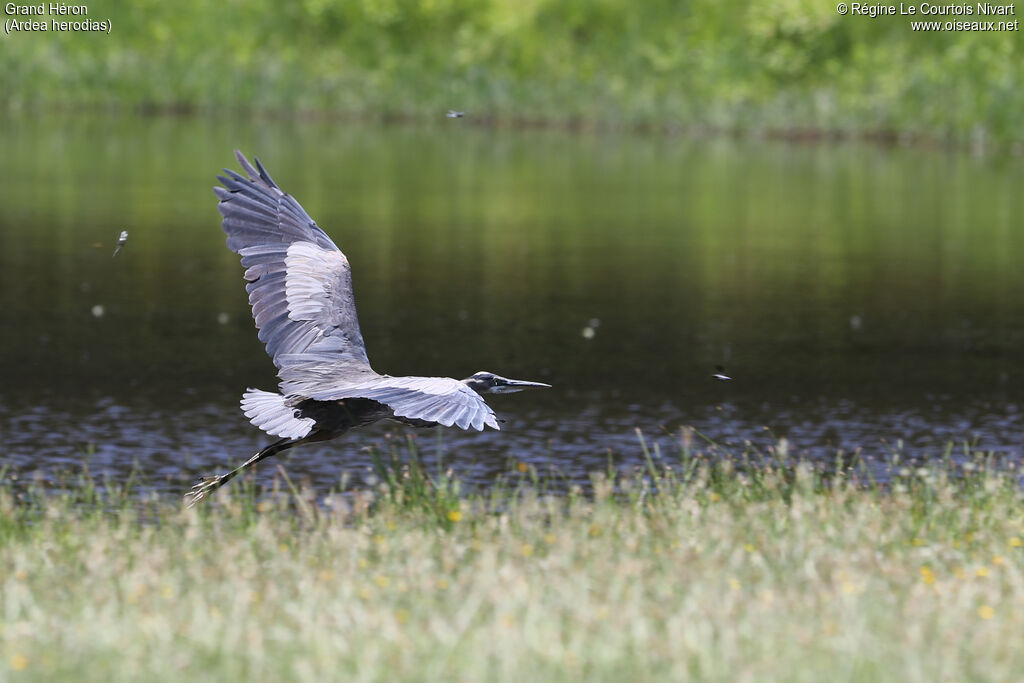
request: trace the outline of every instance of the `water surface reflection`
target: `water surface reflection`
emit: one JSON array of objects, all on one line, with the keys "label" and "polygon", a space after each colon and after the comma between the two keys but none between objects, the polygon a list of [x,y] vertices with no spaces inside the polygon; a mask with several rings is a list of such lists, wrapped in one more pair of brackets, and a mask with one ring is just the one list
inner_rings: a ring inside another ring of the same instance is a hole
[{"label": "water surface reflection", "polygon": [[[106,120],[76,118],[9,121],[0,132],[0,377],[0,424],[7,464],[23,474],[78,462],[88,452],[92,469],[120,477],[137,464],[161,488],[178,491],[197,476],[239,461],[265,442],[237,411],[237,399],[248,385],[271,389],[276,379],[252,327],[236,257],[224,247],[211,186],[235,147],[257,154],[341,246],[352,264],[361,323],[372,363],[382,373],[464,376],[480,369],[551,382],[553,390],[489,399],[507,423],[501,433],[444,433],[444,457],[467,480],[483,484],[516,459],[555,469],[574,481],[612,461],[627,468],[641,461],[637,427],[669,457],[678,452],[679,427],[690,424],[721,444],[767,446],[782,435],[810,458],[832,458],[839,448],[883,456],[899,441],[915,456],[938,455],[950,439],[1017,456],[1021,441],[1024,311],[1022,170],[1016,162],[984,161],[926,151],[839,146],[805,147],[724,141],[483,131],[465,127],[387,128],[287,121]],[[378,426],[331,444],[299,448],[289,457],[289,468],[327,487],[368,465],[367,447],[383,447],[387,428]],[[109,254],[122,228],[132,237],[115,260]],[[712,379],[717,364],[725,365],[732,382]],[[432,458],[437,435],[418,436]]]}]

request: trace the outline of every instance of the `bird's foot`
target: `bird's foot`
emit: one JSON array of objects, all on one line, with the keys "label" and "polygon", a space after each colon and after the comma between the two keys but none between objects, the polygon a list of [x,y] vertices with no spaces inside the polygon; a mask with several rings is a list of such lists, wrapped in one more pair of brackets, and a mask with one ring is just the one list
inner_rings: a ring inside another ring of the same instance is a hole
[{"label": "bird's foot", "polygon": [[218,475],[204,478],[192,487],[190,491],[184,495],[184,499],[185,505],[190,509],[210,496],[210,494],[224,483],[224,475]]}]

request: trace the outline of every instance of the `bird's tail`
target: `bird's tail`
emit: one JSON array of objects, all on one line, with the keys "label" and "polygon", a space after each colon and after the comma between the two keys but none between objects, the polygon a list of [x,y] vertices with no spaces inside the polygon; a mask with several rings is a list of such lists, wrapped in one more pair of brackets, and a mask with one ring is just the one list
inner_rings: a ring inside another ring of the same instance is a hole
[{"label": "bird's tail", "polygon": [[300,439],[312,433],[316,423],[314,419],[299,416],[295,408],[286,404],[286,397],[280,394],[249,388],[243,395],[241,402],[241,409],[251,423],[269,434],[294,439]]}]

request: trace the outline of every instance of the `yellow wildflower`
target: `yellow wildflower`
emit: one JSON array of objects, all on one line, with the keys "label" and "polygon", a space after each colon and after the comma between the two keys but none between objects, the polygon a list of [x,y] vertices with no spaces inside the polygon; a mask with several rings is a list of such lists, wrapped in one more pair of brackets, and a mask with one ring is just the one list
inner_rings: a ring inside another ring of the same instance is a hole
[{"label": "yellow wildflower", "polygon": [[978,612],[978,616],[984,620],[988,620],[992,619],[995,615],[995,611],[993,607],[986,604],[979,607]]}]

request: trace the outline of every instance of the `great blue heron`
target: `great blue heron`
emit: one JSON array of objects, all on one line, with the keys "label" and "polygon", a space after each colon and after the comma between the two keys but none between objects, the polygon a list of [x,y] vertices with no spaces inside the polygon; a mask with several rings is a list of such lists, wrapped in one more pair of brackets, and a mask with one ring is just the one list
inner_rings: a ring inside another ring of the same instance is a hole
[{"label": "great blue heron", "polygon": [[508,393],[550,384],[508,379],[489,372],[478,372],[463,380],[433,377],[394,377],[379,374],[370,367],[357,318],[348,259],[292,196],[281,191],[257,159],[255,169],[240,151],[235,154],[248,178],[225,168],[226,176],[217,176],[224,187],[215,187],[229,248],[240,255],[259,338],[278,369],[280,394],[248,388],[240,401],[243,412],[255,426],[280,439],[264,448],[236,469],[199,482],[185,498],[192,506],[253,464],[299,444],[333,439],[351,430],[386,418],[417,427],[441,425],[480,430],[487,426],[500,429],[494,413],[481,397],[482,393]]}]

